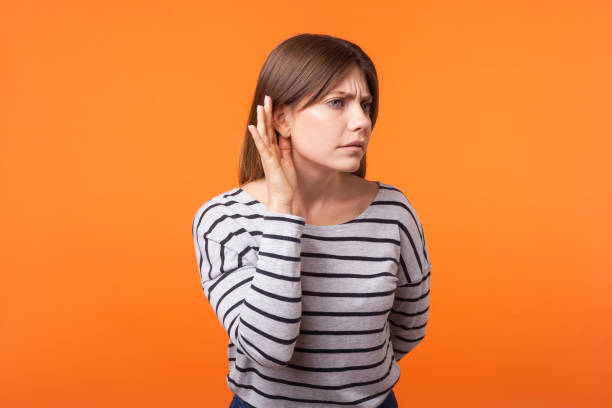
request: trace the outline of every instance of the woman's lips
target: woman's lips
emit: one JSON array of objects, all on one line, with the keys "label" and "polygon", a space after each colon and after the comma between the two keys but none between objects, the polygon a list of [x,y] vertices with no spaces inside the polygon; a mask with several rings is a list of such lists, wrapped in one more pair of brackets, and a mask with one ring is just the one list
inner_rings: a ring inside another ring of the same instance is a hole
[{"label": "woman's lips", "polygon": [[364,149],[360,146],[355,145],[353,146],[344,146],[340,147],[343,149],[347,149],[347,150],[359,152],[363,150]]}]

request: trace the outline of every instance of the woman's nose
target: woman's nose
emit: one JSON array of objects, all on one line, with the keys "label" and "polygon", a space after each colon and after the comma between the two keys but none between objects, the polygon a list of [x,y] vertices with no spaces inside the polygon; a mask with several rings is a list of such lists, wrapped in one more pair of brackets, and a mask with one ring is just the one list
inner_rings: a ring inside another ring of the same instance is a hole
[{"label": "woman's nose", "polygon": [[352,128],[366,128],[371,123],[369,111],[364,109],[362,104],[356,103],[351,107],[350,111]]}]

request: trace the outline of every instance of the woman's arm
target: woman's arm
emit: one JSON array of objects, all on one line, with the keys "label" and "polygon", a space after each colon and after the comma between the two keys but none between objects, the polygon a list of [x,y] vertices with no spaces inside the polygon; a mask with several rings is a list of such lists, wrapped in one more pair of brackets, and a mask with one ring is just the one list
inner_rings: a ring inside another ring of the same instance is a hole
[{"label": "woman's arm", "polygon": [[[244,231],[235,230],[235,222],[222,223],[227,214],[214,219],[210,216],[206,216],[207,222],[199,222],[194,218],[194,241],[203,291],[232,342],[239,350],[261,365],[271,367],[286,366],[291,358],[300,329],[302,300],[301,293],[301,236],[306,220],[296,215],[278,212],[267,211],[264,215],[260,245],[256,257],[245,255],[254,248],[247,245],[247,240],[232,239]],[[236,242],[244,243],[237,247]],[[203,216],[198,213],[195,218]],[[230,241],[233,247],[227,246]]]},{"label": "woman's arm", "polygon": [[428,254],[423,230],[419,220],[410,203],[406,199],[406,217],[400,217],[400,264],[398,270],[398,284],[392,309],[389,315],[389,321],[395,360],[398,361],[418,345],[424,338],[429,315],[430,297],[430,279],[431,265]]},{"label": "woman's arm", "polygon": [[421,281],[414,283],[405,283],[397,287],[393,307],[389,317],[390,328],[395,360],[398,361],[418,345],[424,338],[428,321],[429,309],[429,292],[430,272]]}]

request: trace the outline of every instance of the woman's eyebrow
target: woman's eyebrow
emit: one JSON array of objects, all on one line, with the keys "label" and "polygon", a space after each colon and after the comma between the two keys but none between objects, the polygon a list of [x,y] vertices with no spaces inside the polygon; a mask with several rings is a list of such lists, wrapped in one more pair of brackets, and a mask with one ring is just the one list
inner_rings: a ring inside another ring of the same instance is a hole
[{"label": "woman's eyebrow", "polygon": [[[330,94],[336,94],[344,96],[348,96],[351,99],[355,97],[355,95],[344,91],[337,90],[335,91],[330,92]],[[367,95],[363,97],[362,100],[372,100],[372,96],[371,95]]]}]

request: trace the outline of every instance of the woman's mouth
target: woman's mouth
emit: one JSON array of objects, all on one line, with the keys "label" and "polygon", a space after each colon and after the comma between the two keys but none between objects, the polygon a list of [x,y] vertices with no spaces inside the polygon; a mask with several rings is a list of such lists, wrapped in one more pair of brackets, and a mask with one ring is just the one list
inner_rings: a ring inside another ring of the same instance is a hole
[{"label": "woman's mouth", "polygon": [[351,151],[359,152],[363,151],[363,148],[360,146],[356,145],[353,145],[349,146],[342,146],[339,148]]}]

